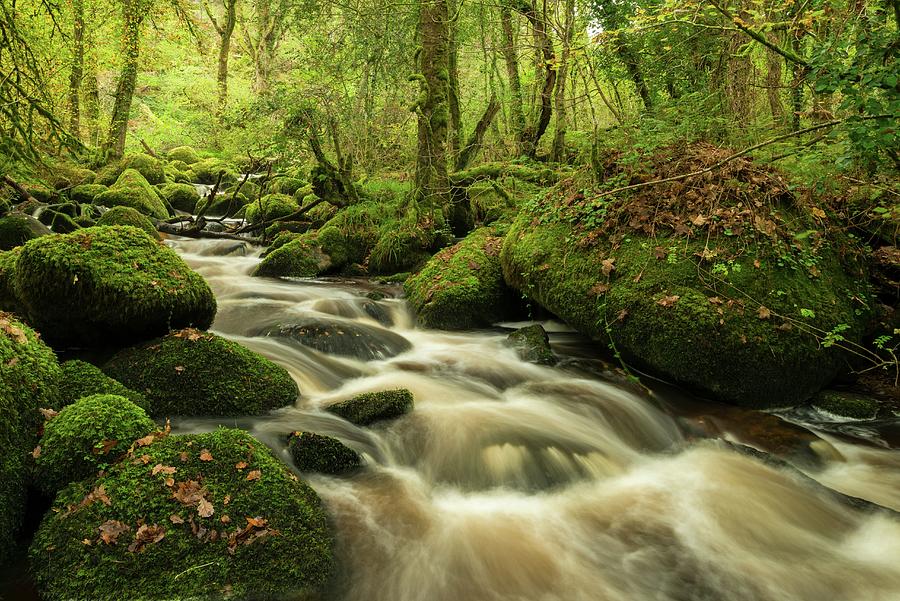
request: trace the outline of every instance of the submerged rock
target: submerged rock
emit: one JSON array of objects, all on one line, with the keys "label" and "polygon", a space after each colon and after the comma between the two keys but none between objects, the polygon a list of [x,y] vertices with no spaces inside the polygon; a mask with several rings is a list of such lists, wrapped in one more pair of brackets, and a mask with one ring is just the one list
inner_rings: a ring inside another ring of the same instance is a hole
[{"label": "submerged rock", "polygon": [[406,389],[396,389],[383,391],[364,393],[343,401],[327,406],[325,410],[341,417],[354,424],[361,426],[366,426],[378,421],[396,418],[411,412],[414,407],[414,399],[412,393]]},{"label": "submerged rock", "polygon": [[164,337],[118,352],[103,368],[105,373],[147,397],[147,411],[154,416],[184,415],[194,416],[256,415],[294,403],[299,394],[297,385],[285,369],[241,345],[213,334],[193,329],[186,329],[171,333]]},{"label": "submerged rock", "polygon": [[262,335],[284,338],[324,353],[351,357],[364,361],[390,358],[412,349],[411,343],[400,335],[376,326],[362,323],[314,318],[308,318],[294,323],[276,325],[263,329]]},{"label": "submerged rock", "polygon": [[558,361],[550,346],[548,334],[540,324],[534,324],[519,329],[509,334],[505,342],[507,346],[512,347],[523,361],[529,362],[541,365],[555,365]]},{"label": "submerged rock", "polygon": [[815,408],[838,416],[857,419],[872,419],[876,417],[880,405],[878,400],[866,395],[834,390],[823,390],[814,397],[812,403]]},{"label": "submerged rock", "polygon": [[143,408],[147,407],[147,401],[143,394],[130,389],[121,383],[105,374],[96,366],[81,360],[74,359],[61,363],[62,375],[58,392],[59,402],[58,408],[68,405],[81,398],[98,394],[113,395],[124,397],[133,403]]},{"label": "submerged rock", "polygon": [[0,218],[0,250],[9,250],[18,246],[24,245],[27,241],[52,233],[50,229],[38,220],[28,215],[16,213],[12,213]]},{"label": "submerged rock", "polygon": [[156,425],[142,409],[124,397],[107,394],[97,394],[82,398],[62,409],[59,414],[46,423],[35,462],[37,486],[49,495],[53,495],[71,482],[93,475],[104,466],[118,460],[131,446],[134,441],[147,435],[156,429]]},{"label": "submerged rock", "polygon": [[298,469],[304,472],[315,472],[332,475],[336,475],[359,469],[362,465],[362,458],[357,452],[345,445],[335,438],[310,432],[294,432],[289,439],[289,449]]},{"label": "submerged rock", "polygon": [[[240,430],[220,429],[210,433],[186,436],[157,434],[151,445],[139,447],[96,479],[76,482],[60,492],[41,525],[30,548],[31,566],[41,598],[50,601],[81,599],[116,601],[123,599],[187,599],[206,601],[221,599],[316,599],[333,571],[333,533],[322,503],[314,491],[288,471],[262,443]],[[173,570],[190,577],[173,578]]]},{"label": "submerged rock", "polygon": [[212,291],[200,275],[192,271],[175,252],[155,241],[138,228],[125,226],[87,228],[71,234],[47,236],[29,242],[22,251],[15,268],[15,282],[18,298],[29,320],[56,346],[105,346],[158,336],[172,327],[194,326],[207,329],[215,316],[216,304]]}]

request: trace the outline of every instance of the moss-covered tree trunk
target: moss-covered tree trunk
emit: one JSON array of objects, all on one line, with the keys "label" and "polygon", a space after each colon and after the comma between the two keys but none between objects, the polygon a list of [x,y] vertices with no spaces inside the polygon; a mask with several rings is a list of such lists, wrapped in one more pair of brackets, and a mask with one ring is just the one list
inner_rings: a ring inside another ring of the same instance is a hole
[{"label": "moss-covered tree trunk", "polygon": [[217,115],[221,120],[227,105],[228,97],[228,63],[232,37],[236,22],[236,6],[237,0],[223,0],[225,12],[221,24],[214,16],[208,4],[204,2],[204,8],[210,20],[220,37],[220,41],[217,65],[217,87],[218,91],[217,106]]},{"label": "moss-covered tree trunk", "polygon": [[565,9],[565,22],[563,26],[562,43],[562,54],[558,70],[555,97],[555,132],[552,145],[551,156],[552,160],[559,162],[563,161],[565,157],[565,142],[567,126],[566,87],[569,68],[569,61],[574,28],[574,0],[566,0]]},{"label": "moss-covered tree trunk", "polygon": [[123,155],[131,107],[137,80],[141,27],[143,20],[151,5],[151,0],[123,0],[123,64],[118,81],[110,127],[103,149],[111,157],[119,157]]},{"label": "moss-covered tree trunk", "polygon": [[418,64],[419,72],[415,77],[420,83],[420,94],[414,107],[418,118],[418,143],[416,177],[417,200],[431,207],[443,207],[450,203],[447,143],[449,115],[449,13],[447,0],[420,0],[420,17],[419,24],[421,39]]},{"label": "moss-covered tree trunk", "polygon": [[547,30],[546,7],[546,0],[542,4],[542,10],[538,11],[536,3],[529,3],[522,1],[517,8],[531,24],[537,49],[540,54],[538,70],[542,77],[536,77],[535,84],[540,86],[535,114],[532,118],[532,122],[527,126],[522,135],[522,150],[525,155],[532,157],[536,155],[538,144],[546,131],[551,119],[553,108],[553,93],[557,78],[557,71],[554,66],[556,60],[553,44]]},{"label": "moss-covered tree trunk", "polygon": [[523,101],[519,73],[517,48],[513,28],[512,14],[510,8],[505,4],[501,4],[500,11],[501,25],[503,36],[502,50],[510,88],[510,120],[509,127],[515,132],[517,143],[521,147],[522,135],[525,129],[525,119],[523,109]]},{"label": "moss-covered tree trunk", "polygon": [[73,136],[80,137],[80,93],[84,69],[84,9],[83,0],[73,0],[72,4],[73,18],[73,52],[72,63],[70,71],[69,90],[70,129]]},{"label": "moss-covered tree trunk", "polygon": [[448,97],[450,117],[450,144],[454,156],[458,156],[461,149],[463,130],[460,104],[458,54],[458,15],[459,7],[456,0],[447,0],[450,19],[448,33],[449,37],[448,44]]}]

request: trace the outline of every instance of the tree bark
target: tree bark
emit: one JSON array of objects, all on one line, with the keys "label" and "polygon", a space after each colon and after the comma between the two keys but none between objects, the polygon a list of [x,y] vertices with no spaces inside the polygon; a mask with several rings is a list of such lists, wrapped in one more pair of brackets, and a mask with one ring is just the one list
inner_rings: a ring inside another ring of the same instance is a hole
[{"label": "tree bark", "polygon": [[467,168],[469,164],[477,155],[483,144],[484,137],[493,120],[500,108],[500,104],[495,94],[491,99],[485,111],[468,140],[466,145],[459,154],[455,164],[455,171],[461,171]]},{"label": "tree bark", "polygon": [[510,127],[515,133],[518,146],[521,151],[522,138],[525,128],[525,119],[523,109],[523,101],[519,74],[517,50],[513,31],[511,10],[506,5],[501,4],[500,11],[503,40],[502,51],[506,67],[511,96],[510,107]]},{"label": "tree bark", "polygon": [[208,4],[204,1],[204,8],[210,20],[220,37],[220,41],[217,64],[217,87],[218,91],[217,106],[217,116],[221,122],[228,102],[228,64],[231,42],[236,22],[236,6],[237,0],[223,0],[224,10],[224,21],[220,24],[213,14]]},{"label": "tree bark", "polygon": [[781,57],[771,50],[766,49],[766,55],[767,59],[766,86],[767,98],[773,121],[776,126],[783,126],[785,122],[785,110],[781,98],[782,74],[782,68]]},{"label": "tree bark", "polygon": [[137,81],[141,26],[150,4],[147,0],[123,0],[123,38],[124,42],[123,53],[124,63],[121,70],[118,82],[110,127],[103,149],[111,158],[120,157],[124,154],[124,150],[130,112],[134,93]]},{"label": "tree bark", "polygon": [[69,90],[70,129],[75,138],[80,138],[80,93],[84,69],[84,7],[83,0],[72,0],[73,20],[73,59],[70,73]]},{"label": "tree bark", "polygon": [[555,97],[555,131],[551,151],[551,160],[561,163],[565,158],[565,142],[567,126],[567,113],[565,93],[568,76],[568,65],[574,28],[574,0],[566,0],[565,9],[565,22],[563,28],[562,45],[563,43],[562,54],[558,70]]},{"label": "tree bark", "polygon": [[619,57],[622,61],[641,99],[645,109],[649,112],[653,107],[653,100],[639,63],[637,55],[625,40],[620,39],[615,42],[615,50]]},{"label": "tree bark", "polygon": [[456,0],[447,0],[450,19],[448,33],[449,37],[448,44],[448,98],[450,117],[450,140],[453,156],[457,156],[461,149],[462,137],[462,118],[460,105],[459,82],[458,51],[457,35],[458,29],[458,12],[459,8]]},{"label": "tree bark", "polygon": [[534,3],[528,4],[523,2],[518,9],[529,22],[532,27],[535,39],[538,44],[541,55],[543,82],[539,96],[539,105],[536,116],[532,124],[528,125],[522,136],[523,144],[523,153],[531,158],[535,157],[538,145],[548,126],[552,115],[553,90],[556,84],[557,72],[553,67],[555,62],[555,55],[552,41],[547,32],[547,24],[544,14],[539,14]]}]

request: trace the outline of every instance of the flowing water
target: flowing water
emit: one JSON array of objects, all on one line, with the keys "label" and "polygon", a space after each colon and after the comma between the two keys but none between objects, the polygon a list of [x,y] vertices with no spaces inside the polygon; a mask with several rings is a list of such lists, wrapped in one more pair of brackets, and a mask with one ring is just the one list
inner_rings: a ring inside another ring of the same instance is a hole
[{"label": "flowing water", "polygon": [[[374,285],[363,281],[285,281],[249,277],[259,260],[248,246],[234,242],[173,240],[169,243],[211,283],[220,304],[214,330],[257,351],[286,367],[301,386],[298,405],[259,418],[176,421],[176,431],[206,430],[221,424],[247,428],[290,463],[283,436],[302,428],[337,437],[364,455],[368,468],[350,477],[306,476],[328,506],[337,528],[339,575],[328,598],[343,601],[515,601],[813,600],[900,601],[900,519],[888,511],[865,512],[853,509],[798,473],[742,454],[717,439],[743,442],[794,459],[808,474],[830,488],[900,511],[900,453],[885,436],[897,423],[871,426],[867,437],[851,436],[838,427],[818,429],[817,434],[773,416],[707,404],[662,387],[653,395],[639,393],[606,376],[590,346],[559,324],[547,324],[555,350],[565,360],[554,369],[525,363],[503,345],[504,330],[452,333],[416,329],[397,288],[377,303],[364,296]],[[324,353],[259,333],[270,325],[314,319],[353,330],[393,348],[402,336],[412,347],[393,357],[389,351],[367,362]],[[329,403],[363,392],[401,387],[411,389],[417,402],[413,413],[394,421],[360,429],[322,410]]]}]

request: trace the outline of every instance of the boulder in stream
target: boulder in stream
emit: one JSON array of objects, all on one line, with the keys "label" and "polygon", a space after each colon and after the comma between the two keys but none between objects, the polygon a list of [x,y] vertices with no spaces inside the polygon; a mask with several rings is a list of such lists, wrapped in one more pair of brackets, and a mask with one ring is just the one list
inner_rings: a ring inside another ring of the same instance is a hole
[{"label": "boulder in stream", "polygon": [[380,327],[359,322],[316,318],[307,318],[295,322],[267,327],[261,333],[262,335],[279,337],[324,353],[351,357],[364,361],[388,359],[412,349],[411,343],[400,335]]},{"label": "boulder in stream", "polygon": [[339,416],[356,425],[366,426],[378,421],[397,418],[412,411],[414,407],[414,399],[412,393],[406,389],[395,389],[382,391],[363,393],[349,399],[330,405],[324,409],[329,412]]},{"label": "boulder in stream", "polygon": [[0,250],[9,250],[18,246],[24,245],[29,240],[52,233],[50,229],[38,220],[31,216],[19,213],[12,213],[0,218]]},{"label": "boulder in stream", "polygon": [[356,470],[362,466],[362,458],[356,451],[348,447],[335,438],[311,432],[293,432],[289,439],[289,449],[297,468],[304,472],[315,472],[331,475],[337,475]]},{"label": "boulder in stream", "polygon": [[56,346],[111,346],[160,335],[172,328],[191,326],[206,329],[211,324],[216,312],[216,301],[210,288],[202,277],[190,269],[175,252],[149,237],[145,232],[129,226],[87,228],[71,234],[47,236],[30,241],[23,249],[16,264],[15,283],[18,298],[29,322],[41,331],[46,339]]},{"label": "boulder in stream", "polygon": [[837,416],[855,419],[872,419],[876,417],[880,406],[878,400],[867,395],[829,389],[821,391],[813,398],[812,405],[818,409]]},{"label": "boulder in stream", "polygon": [[41,525],[30,548],[30,563],[41,598],[50,601],[89,599],[96,601],[183,599],[210,601],[222,599],[316,599],[333,572],[334,536],[322,502],[312,489],[290,472],[260,441],[239,430],[221,429],[198,435],[152,435],[96,479],[81,480],[60,491]]},{"label": "boulder in stream", "polygon": [[211,416],[258,415],[274,409],[293,404],[299,395],[298,386],[284,368],[239,344],[214,334],[193,329],[183,329],[118,353],[103,366],[105,374],[146,395],[148,412],[154,416]]},{"label": "boulder in stream", "polygon": [[137,171],[133,169],[128,169],[122,173],[110,188],[94,197],[93,204],[110,208],[118,206],[125,206],[130,207],[145,215],[159,219],[166,219],[169,215],[165,205],[154,187]]},{"label": "boulder in stream", "polygon": [[524,361],[541,365],[555,365],[558,361],[551,348],[548,334],[540,324],[535,324],[518,329],[507,336],[505,344],[514,349],[520,358]]},{"label": "boulder in stream", "polygon": [[161,188],[160,193],[169,203],[174,209],[190,213],[194,212],[199,201],[200,197],[195,186],[188,183],[168,183]]}]

